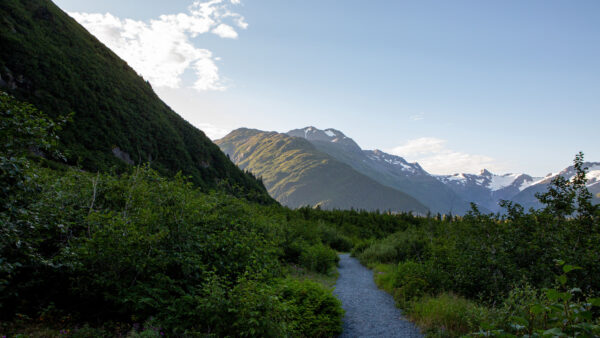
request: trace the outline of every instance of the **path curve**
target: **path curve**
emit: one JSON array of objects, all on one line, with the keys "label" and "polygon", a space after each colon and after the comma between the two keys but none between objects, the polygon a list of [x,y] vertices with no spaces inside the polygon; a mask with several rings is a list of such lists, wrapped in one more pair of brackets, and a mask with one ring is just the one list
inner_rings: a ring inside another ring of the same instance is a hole
[{"label": "path curve", "polygon": [[342,301],[342,306],[346,312],[343,322],[343,332],[341,337],[423,337],[416,326],[403,317],[401,310],[395,307],[395,303],[392,296],[378,288],[374,282],[372,271],[361,265],[357,259],[353,258],[348,254],[340,254],[339,276],[333,293]]}]

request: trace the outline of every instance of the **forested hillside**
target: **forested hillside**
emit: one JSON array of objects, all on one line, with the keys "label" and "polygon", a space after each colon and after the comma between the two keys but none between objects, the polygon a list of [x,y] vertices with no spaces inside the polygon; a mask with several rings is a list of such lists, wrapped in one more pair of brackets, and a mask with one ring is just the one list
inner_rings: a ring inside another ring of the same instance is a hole
[{"label": "forested hillside", "polygon": [[156,96],[149,83],[143,80],[137,73],[74,20],[48,0],[3,0],[0,5],[0,88],[34,105],[52,117],[73,112],[73,121],[60,132],[62,151],[70,164],[92,171],[122,170],[129,164],[148,163],[162,174],[172,175],[179,171],[191,176],[193,182],[203,188],[222,187],[238,195],[265,202],[271,201],[262,184],[250,175],[238,170],[202,132],[185,121]]},{"label": "forested hillside", "polygon": [[34,108],[0,92],[0,187],[0,336],[72,337],[249,336],[295,336],[326,337],[340,333],[342,312],[339,302],[325,285],[310,280],[332,280],[337,257],[335,250],[349,250],[351,242],[330,224],[310,222],[277,205],[263,205],[217,192],[205,193],[181,175],[166,179],[147,166],[134,167],[119,175],[86,172],[73,167],[59,166],[35,155],[41,151],[60,158],[57,133],[65,124],[65,120],[54,121]]},{"label": "forested hillside", "polygon": [[393,294],[398,304],[430,335],[455,337],[466,333],[502,337],[543,335],[592,337],[600,334],[598,310],[600,292],[598,263],[600,259],[600,212],[587,189],[582,155],[574,162],[577,174],[571,182],[558,175],[547,192],[538,196],[545,209],[528,214],[519,205],[506,204],[507,216],[484,215],[476,209],[464,217],[453,216],[419,217],[413,215],[346,210],[290,209],[275,205],[262,205],[216,192],[204,193],[180,175],[167,179],[148,167],[136,167],[119,176],[103,173],[96,174],[54,164],[34,154],[42,151],[60,158],[57,134],[68,121],[61,119],[53,121],[28,104],[20,103],[5,94],[0,94],[0,140],[5,146],[0,153],[0,297],[0,333],[4,335],[93,337],[128,336],[332,336],[341,333],[341,304],[322,283],[335,278],[336,251],[351,251],[364,263],[375,269],[378,285]]},{"label": "forested hillside", "polygon": [[216,142],[229,157],[241,168],[261,177],[270,194],[282,204],[294,208],[304,206],[318,206],[324,209],[348,209],[353,208],[371,210],[412,211],[424,215],[428,209],[411,196],[383,185],[356,171],[351,167],[318,150],[307,140],[273,132],[265,132],[242,128],[234,131]]}]

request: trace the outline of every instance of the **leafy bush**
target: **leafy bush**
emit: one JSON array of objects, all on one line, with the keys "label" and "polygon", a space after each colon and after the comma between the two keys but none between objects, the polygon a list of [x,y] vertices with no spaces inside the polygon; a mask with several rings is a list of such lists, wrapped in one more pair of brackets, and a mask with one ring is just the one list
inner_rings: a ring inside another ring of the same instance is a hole
[{"label": "leafy bush", "polygon": [[289,306],[292,317],[291,324],[294,333],[306,337],[329,337],[339,335],[342,331],[342,319],[344,312],[341,308],[341,302],[319,284],[309,281],[300,281],[292,279],[284,279],[279,287],[280,298]]},{"label": "leafy bush", "polygon": [[350,251],[353,247],[353,243],[348,237],[344,235],[338,230],[332,227],[321,224],[320,231],[320,236],[324,244],[327,245],[335,250],[342,252],[346,252]]},{"label": "leafy bush", "polygon": [[332,268],[339,262],[339,258],[336,252],[332,249],[322,244],[317,244],[309,247],[301,253],[299,261],[300,261],[300,265],[310,270],[322,273],[326,273]]},{"label": "leafy bush", "polygon": [[[505,315],[509,314],[508,318],[504,317],[498,324],[504,325],[504,329],[493,329],[494,325],[485,325],[486,329],[474,335],[487,336],[518,336],[527,337],[542,336],[597,337],[600,333],[600,322],[593,320],[593,307],[600,307],[600,298],[583,298],[581,288],[567,288],[567,274],[572,271],[582,269],[578,267],[569,265],[559,260],[556,264],[561,267],[563,273],[557,276],[558,288],[546,288],[539,292],[529,288],[517,289],[511,293],[511,298],[507,299],[504,308],[511,312],[503,311]],[[519,299],[514,298],[522,295],[525,296]]]},{"label": "leafy bush", "polygon": [[429,290],[429,286],[427,279],[425,267],[421,264],[409,261],[399,263],[394,275],[394,286],[396,289],[396,298],[402,299],[403,302],[422,297]]},{"label": "leafy bush", "polygon": [[380,241],[374,242],[370,246],[366,247],[358,257],[363,264],[378,263],[394,263],[410,259],[415,260],[423,260],[430,256],[430,246],[424,237],[425,233],[422,230],[411,227],[404,231],[392,234]]},{"label": "leafy bush", "polygon": [[478,305],[474,302],[452,294],[444,293],[434,297],[428,296],[412,303],[410,310],[410,318],[418,325],[431,334],[435,333],[442,336],[451,336],[453,337],[468,333],[478,329],[483,323],[489,320],[491,313],[485,307]]}]

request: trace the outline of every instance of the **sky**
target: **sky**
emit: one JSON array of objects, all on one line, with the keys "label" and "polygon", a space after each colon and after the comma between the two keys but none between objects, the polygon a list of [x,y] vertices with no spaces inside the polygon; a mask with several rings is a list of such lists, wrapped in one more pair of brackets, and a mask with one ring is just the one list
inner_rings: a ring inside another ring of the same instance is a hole
[{"label": "sky", "polygon": [[600,162],[600,1],[515,0],[485,1],[282,0],[151,0],[55,0],[56,4],[71,15],[149,81],[159,96],[178,113],[215,140],[240,127],[282,132],[307,126],[339,129],[365,149],[379,149],[416,161],[432,174],[476,173],[485,168],[499,174],[524,172],[534,176],[543,176],[569,166],[577,151],[584,151],[587,160]]}]

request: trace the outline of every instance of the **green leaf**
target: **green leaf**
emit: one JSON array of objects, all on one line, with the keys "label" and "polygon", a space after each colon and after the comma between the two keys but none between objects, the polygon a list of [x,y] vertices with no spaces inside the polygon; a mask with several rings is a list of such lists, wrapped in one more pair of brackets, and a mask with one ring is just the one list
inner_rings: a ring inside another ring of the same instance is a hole
[{"label": "green leaf", "polygon": [[564,265],[563,268],[564,273],[567,273],[574,270],[578,270],[582,269],[582,268],[578,266],[568,265]]},{"label": "green leaf", "polygon": [[539,314],[544,313],[546,309],[543,305],[539,304],[536,304],[530,307],[530,312],[535,315]]},{"label": "green leaf", "polygon": [[600,298],[592,298],[587,301],[593,306],[600,307]]},{"label": "green leaf", "polygon": [[565,285],[567,281],[567,279],[566,275],[563,274],[563,275],[558,276],[557,279],[561,285]]},{"label": "green leaf", "polygon": [[[513,322],[512,326],[523,326],[523,328],[528,326],[529,325],[529,321],[526,319],[522,317],[518,316],[514,316],[510,318],[511,322]],[[519,325],[514,325],[517,324]]]},{"label": "green leaf", "polygon": [[543,335],[546,336],[565,336],[565,333],[562,332],[560,328],[553,328],[548,330],[547,330],[543,332]]}]

